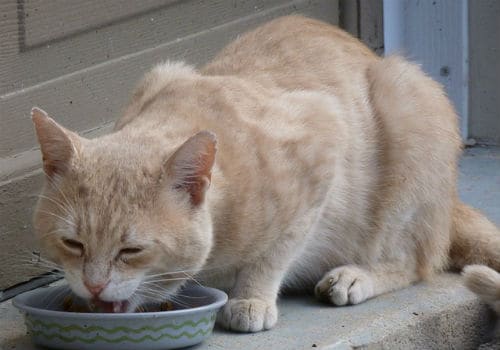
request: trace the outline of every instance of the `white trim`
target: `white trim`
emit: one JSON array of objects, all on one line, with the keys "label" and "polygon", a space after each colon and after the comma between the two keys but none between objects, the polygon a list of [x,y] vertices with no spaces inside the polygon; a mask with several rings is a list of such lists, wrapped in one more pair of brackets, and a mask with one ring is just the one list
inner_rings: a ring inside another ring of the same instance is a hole
[{"label": "white trim", "polygon": [[384,53],[386,56],[391,54],[398,53],[404,46],[404,30],[405,28],[403,24],[404,18],[404,1],[398,0],[383,0],[383,15],[384,37]]}]

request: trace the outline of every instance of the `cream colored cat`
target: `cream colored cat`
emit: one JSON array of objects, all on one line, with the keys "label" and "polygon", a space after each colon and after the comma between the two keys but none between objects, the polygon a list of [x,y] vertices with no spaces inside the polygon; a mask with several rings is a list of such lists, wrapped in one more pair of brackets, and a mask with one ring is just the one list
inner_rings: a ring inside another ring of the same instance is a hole
[{"label": "cream colored cat", "polygon": [[294,16],[277,19],[238,38],[200,71],[181,63],[164,63],[146,75],[112,133],[91,141],[61,127],[39,109],[33,109],[33,118],[43,156],[47,182],[35,213],[36,232],[47,255],[64,267],[66,278],[74,292],[83,297],[113,302],[116,310],[127,310],[127,300],[136,302],[153,276],[169,276],[162,293],[174,293],[186,278],[184,271],[194,274],[204,283],[229,290],[230,300],[219,316],[219,322],[228,329],[253,332],[271,328],[277,321],[276,299],[280,288],[315,292],[317,297],[336,305],[356,304],[383,293],[402,288],[449,267],[481,262],[500,268],[500,238],[497,228],[480,214],[458,201],[456,189],[457,160],[461,149],[456,114],[441,87],[415,66],[398,57],[379,58],[354,38],[335,27],[310,19]]}]

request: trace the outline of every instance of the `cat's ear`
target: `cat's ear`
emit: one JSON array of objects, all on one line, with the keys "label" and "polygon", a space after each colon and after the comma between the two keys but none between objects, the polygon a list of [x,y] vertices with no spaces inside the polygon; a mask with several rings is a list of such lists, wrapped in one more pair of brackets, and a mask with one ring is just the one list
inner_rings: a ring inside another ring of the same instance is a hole
[{"label": "cat's ear", "polygon": [[76,150],[75,145],[75,137],[70,136],[72,133],[61,126],[48,116],[46,112],[34,106],[31,112],[31,116],[35,127],[37,137],[40,145],[43,161],[43,168],[48,177],[51,178],[55,175],[63,175],[68,168],[71,159],[74,155]]},{"label": "cat's ear", "polygon": [[164,170],[168,184],[176,190],[184,191],[189,194],[192,205],[197,206],[203,203],[206,191],[210,185],[212,168],[215,160],[216,148],[216,136],[212,133],[208,131],[201,131],[187,140],[168,160],[165,164]]}]

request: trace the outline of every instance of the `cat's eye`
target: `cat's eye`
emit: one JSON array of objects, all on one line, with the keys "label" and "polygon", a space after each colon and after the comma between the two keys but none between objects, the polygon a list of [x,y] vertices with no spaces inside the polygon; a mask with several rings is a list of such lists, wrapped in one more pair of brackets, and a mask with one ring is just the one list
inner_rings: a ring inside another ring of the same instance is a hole
[{"label": "cat's eye", "polygon": [[79,253],[80,255],[83,253],[84,247],[83,243],[73,239],[63,239],[62,241],[67,248],[73,251],[75,251]]},{"label": "cat's eye", "polygon": [[120,250],[119,255],[119,256],[124,255],[132,255],[137,254],[143,251],[143,248],[139,247],[128,247]]}]

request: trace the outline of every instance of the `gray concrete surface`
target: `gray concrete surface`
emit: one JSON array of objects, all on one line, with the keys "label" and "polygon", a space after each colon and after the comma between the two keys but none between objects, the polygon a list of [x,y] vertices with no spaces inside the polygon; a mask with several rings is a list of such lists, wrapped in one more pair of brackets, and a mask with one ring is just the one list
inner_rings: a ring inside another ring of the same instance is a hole
[{"label": "gray concrete surface", "polygon": [[[273,330],[256,334],[234,334],[219,330],[206,342],[193,348],[192,350],[219,349],[306,349],[315,347],[322,349],[339,350],[368,347],[372,349],[383,348],[398,349],[439,349],[450,348],[473,349],[486,339],[489,313],[487,309],[479,303],[473,295],[462,287],[458,275],[447,274],[430,283],[417,285],[410,288],[376,298],[361,305],[337,308],[327,305],[320,304],[310,297],[301,297],[285,298],[280,301],[280,319],[278,324]],[[0,350],[34,350],[26,334],[21,315],[12,308],[10,301],[0,305],[0,340]]]},{"label": "gray concrete surface", "polygon": [[[357,306],[335,307],[318,303],[311,297],[288,297],[280,299],[280,321],[273,330],[256,334],[235,334],[217,330],[208,341],[192,348],[193,350],[222,349],[309,349],[316,348],[333,350],[356,349],[476,349],[480,344],[488,341],[494,325],[494,315],[462,286],[459,274],[444,274],[430,282],[417,284],[409,288],[379,297]],[[500,148],[476,148],[467,150],[460,166],[460,192],[464,201],[481,209],[496,223],[500,225]],[[35,350],[29,340],[20,314],[12,307],[11,301],[0,304],[0,350]]]}]

